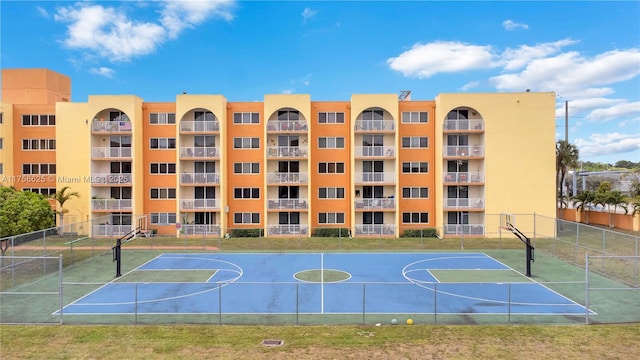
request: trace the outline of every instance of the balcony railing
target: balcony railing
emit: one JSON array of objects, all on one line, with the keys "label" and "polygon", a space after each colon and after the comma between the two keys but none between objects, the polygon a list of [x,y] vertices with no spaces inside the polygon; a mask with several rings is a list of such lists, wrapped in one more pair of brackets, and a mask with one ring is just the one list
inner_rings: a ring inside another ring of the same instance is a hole
[{"label": "balcony railing", "polygon": [[181,233],[185,235],[193,235],[220,236],[221,234],[221,230],[220,225],[212,224],[183,224],[180,228]]},{"label": "balcony railing", "polygon": [[120,184],[118,185],[132,184],[132,174],[128,173],[95,173],[91,175],[91,180],[93,185],[105,185]]},{"label": "balcony railing", "polygon": [[273,158],[306,158],[308,155],[308,146],[268,146],[267,151],[268,157]]},{"label": "balcony railing", "polygon": [[454,130],[457,131],[484,131],[484,124],[483,119],[459,119],[457,120],[445,120],[443,130],[448,131]]},{"label": "balcony railing", "polygon": [[130,159],[132,156],[132,147],[92,147],[92,159],[104,159],[121,158],[125,158]]},{"label": "balcony railing", "polygon": [[218,121],[180,121],[180,133],[189,133],[194,132],[192,133],[211,132],[219,132],[220,128],[220,125]]},{"label": "balcony railing", "polygon": [[394,146],[355,146],[355,157],[395,157],[396,147]]},{"label": "balcony railing", "polygon": [[308,230],[308,225],[301,225],[295,224],[297,225],[273,225],[268,227],[268,235],[306,235]]},{"label": "balcony railing", "polygon": [[132,210],[132,199],[91,199],[92,211],[103,211],[128,210]]},{"label": "balcony railing", "polygon": [[180,184],[184,185],[193,184],[220,184],[220,174],[216,173],[181,173],[180,176]]},{"label": "balcony railing", "polygon": [[395,131],[395,120],[356,120],[355,125],[355,132],[383,131]]},{"label": "balcony railing", "polygon": [[395,172],[356,172],[355,177],[355,183],[395,183]]},{"label": "balcony railing", "polygon": [[382,209],[395,209],[395,198],[368,198],[364,199],[355,199],[355,206],[356,210]]},{"label": "balcony railing", "polygon": [[356,235],[395,235],[395,225],[379,224],[357,224],[355,227]]},{"label": "balcony railing", "polygon": [[220,208],[220,204],[219,199],[180,199],[180,210],[216,210]]},{"label": "balcony railing", "polygon": [[303,210],[308,208],[307,199],[275,199],[273,200],[268,200],[268,209],[271,210],[279,209],[294,210]]},{"label": "balcony railing", "polygon": [[92,225],[92,236],[104,236],[111,237],[111,236],[115,237],[124,235],[128,233],[132,230],[132,225],[110,225],[105,224],[101,225]]},{"label": "balcony railing", "polygon": [[308,180],[308,173],[268,173],[267,178],[269,184],[307,184]]},{"label": "balcony railing", "polygon": [[301,121],[297,120],[291,121],[269,120],[267,123],[267,132],[308,132],[308,126],[306,121]]},{"label": "balcony railing", "polygon": [[132,132],[132,123],[129,121],[93,121],[91,126],[92,132],[108,132],[113,133]]},{"label": "balcony railing", "polygon": [[445,208],[452,209],[484,209],[484,198],[446,198],[445,204]]},{"label": "balcony railing", "polygon": [[446,157],[480,157],[484,156],[484,146],[480,145],[461,145],[457,146],[445,146],[442,154]]},{"label": "balcony railing", "polygon": [[448,235],[484,235],[485,229],[485,224],[448,224],[444,226],[444,233]]},{"label": "balcony railing", "polygon": [[220,154],[220,147],[180,147],[180,158],[183,159],[198,158],[196,159],[207,158],[219,158]]},{"label": "balcony railing", "polygon": [[443,181],[449,183],[471,183],[484,182],[484,172],[446,172],[443,178]]}]

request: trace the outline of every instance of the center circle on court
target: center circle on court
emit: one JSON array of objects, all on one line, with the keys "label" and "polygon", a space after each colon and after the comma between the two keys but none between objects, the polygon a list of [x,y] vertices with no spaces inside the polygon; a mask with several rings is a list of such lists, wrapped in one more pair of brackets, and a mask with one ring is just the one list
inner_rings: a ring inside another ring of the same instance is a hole
[{"label": "center circle on court", "polygon": [[351,274],[347,272],[339,270],[325,269],[322,270],[318,269],[311,269],[298,272],[294,274],[294,278],[300,281],[312,283],[324,283],[339,282],[347,280],[351,278]]}]

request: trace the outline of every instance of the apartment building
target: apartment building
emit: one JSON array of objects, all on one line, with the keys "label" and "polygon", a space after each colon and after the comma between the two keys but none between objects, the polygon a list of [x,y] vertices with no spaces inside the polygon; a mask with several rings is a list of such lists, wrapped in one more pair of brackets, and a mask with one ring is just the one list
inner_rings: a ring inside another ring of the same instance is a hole
[{"label": "apartment building", "polygon": [[267,237],[310,236],[319,228],[346,228],[353,237],[400,237],[406,230],[436,228],[442,236],[487,237],[499,227],[498,218],[488,214],[510,213],[537,214],[555,217],[555,93],[465,93],[441,94],[432,100],[411,100],[407,94],[353,94],[349,101],[314,101],[309,94],[266,94],[262,102],[230,102],[220,94],[177,94],[174,102],[148,102],[134,95],[92,95],[84,102],[71,102],[71,79],[48,69],[4,69],[0,115],[0,177],[2,185],[49,194],[67,185],[81,196],[68,202],[65,222],[106,219],[83,231],[95,237],[127,234],[142,215],[160,233],[182,236],[223,236],[233,229],[262,229]]}]

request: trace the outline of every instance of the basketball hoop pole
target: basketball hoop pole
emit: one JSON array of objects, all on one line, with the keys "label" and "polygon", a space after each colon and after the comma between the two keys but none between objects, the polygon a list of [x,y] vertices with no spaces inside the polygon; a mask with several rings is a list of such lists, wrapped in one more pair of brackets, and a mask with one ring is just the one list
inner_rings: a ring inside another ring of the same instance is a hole
[{"label": "basketball hoop pole", "polygon": [[116,277],[120,277],[121,275],[121,247],[122,243],[120,238],[119,238],[116,243],[116,244],[113,248],[113,259],[116,263]]}]

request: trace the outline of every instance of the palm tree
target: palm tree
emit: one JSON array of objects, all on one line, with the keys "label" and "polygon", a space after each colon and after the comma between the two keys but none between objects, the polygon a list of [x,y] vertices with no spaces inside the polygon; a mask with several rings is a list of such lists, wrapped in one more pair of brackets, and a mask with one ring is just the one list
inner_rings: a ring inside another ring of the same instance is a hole
[{"label": "palm tree", "polygon": [[631,205],[633,210],[631,215],[634,216],[640,213],[640,200],[637,200],[630,204]]},{"label": "palm tree", "polygon": [[59,235],[62,236],[64,235],[63,230],[64,232],[63,224],[64,226],[64,214],[68,212],[68,209],[65,209],[64,206],[65,203],[72,198],[78,198],[80,197],[79,193],[74,191],[72,192],[67,192],[70,188],[69,186],[65,186],[58,191],[51,195],[52,198],[56,200],[59,205],[56,210],[56,212],[59,216],[59,220],[60,220],[59,224],[60,228]]},{"label": "palm tree", "polygon": [[572,202],[575,207],[577,211],[580,211],[584,213],[584,220],[586,224],[589,224],[589,214],[591,206],[596,200],[596,192],[585,190],[578,193],[576,197],[572,197]]},{"label": "palm tree", "polygon": [[563,202],[561,201],[564,197],[564,186],[563,186],[566,174],[570,168],[576,168],[579,160],[579,152],[576,146],[560,139],[556,144],[556,185],[559,190],[558,203],[562,212]]},{"label": "palm tree", "polygon": [[627,206],[628,204],[624,197],[620,191],[614,190],[615,191],[610,191],[600,194],[598,201],[601,204],[607,206],[609,215],[609,225],[611,228],[615,228],[615,214],[617,210],[617,206],[623,208],[626,215],[628,212]]}]

